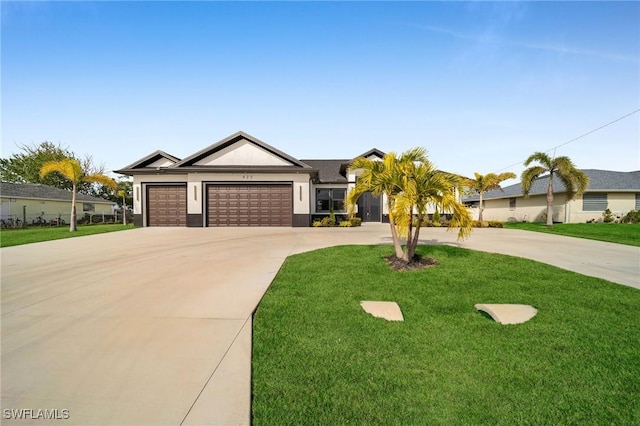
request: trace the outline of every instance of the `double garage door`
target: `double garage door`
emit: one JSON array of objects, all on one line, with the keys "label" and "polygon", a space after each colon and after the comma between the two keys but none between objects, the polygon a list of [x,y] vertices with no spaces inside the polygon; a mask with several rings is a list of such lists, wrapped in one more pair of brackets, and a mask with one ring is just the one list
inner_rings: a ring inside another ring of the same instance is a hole
[{"label": "double garage door", "polygon": [[251,185],[233,184],[209,184],[207,188],[207,226],[292,226],[292,184],[255,184]]},{"label": "double garage door", "polygon": [[[206,188],[206,226],[292,226],[292,184],[208,184]],[[185,185],[156,185],[147,187],[148,205],[148,226],[185,226],[187,221],[187,190]]]}]

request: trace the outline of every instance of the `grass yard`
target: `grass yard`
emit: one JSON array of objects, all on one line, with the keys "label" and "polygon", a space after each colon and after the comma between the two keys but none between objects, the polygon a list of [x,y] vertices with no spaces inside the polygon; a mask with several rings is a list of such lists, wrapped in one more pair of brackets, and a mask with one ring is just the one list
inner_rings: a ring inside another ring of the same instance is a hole
[{"label": "grass yard", "polygon": [[[291,256],[285,263],[255,313],[253,332],[253,425],[292,424],[340,425],[345,424],[379,425],[396,424],[640,424],[640,291],[520,258],[471,251],[447,246],[420,246],[419,253],[436,258],[440,265],[422,271],[395,272],[386,265],[382,257],[393,252],[389,246],[342,246]],[[522,325],[500,325],[474,309],[474,303],[527,303],[540,310],[537,316]],[[406,321],[392,323],[365,313],[359,304],[362,300],[397,301]]]},{"label": "grass yard", "polygon": [[505,223],[503,227],[511,229],[518,229],[549,233],[574,237],[590,239],[623,244],[636,246],[640,246],[640,224],[591,223],[571,224],[554,224],[551,228],[541,223]]},{"label": "grass yard", "polygon": [[2,230],[0,233],[0,247],[6,247],[32,243],[59,239],[77,237],[96,234],[133,229],[133,225],[111,224],[106,225],[79,225],[76,232],[69,232],[69,226],[51,227],[34,227],[23,229],[16,229]]}]

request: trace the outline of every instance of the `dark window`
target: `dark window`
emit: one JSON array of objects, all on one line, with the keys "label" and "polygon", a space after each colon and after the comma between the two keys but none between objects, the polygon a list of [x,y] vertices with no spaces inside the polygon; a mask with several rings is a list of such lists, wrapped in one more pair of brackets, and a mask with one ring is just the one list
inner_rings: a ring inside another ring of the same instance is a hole
[{"label": "dark window", "polygon": [[346,189],[327,189],[324,188],[320,189],[316,189],[316,212],[328,212],[332,209],[335,212],[345,212],[345,205]]},{"label": "dark window", "polygon": [[510,210],[515,210],[516,208],[516,198],[514,197],[509,199],[509,206]]},{"label": "dark window", "polygon": [[95,210],[94,205],[95,204],[89,203],[83,203],[83,212],[92,212]]},{"label": "dark window", "polygon": [[636,211],[640,211],[640,193],[636,193],[635,196],[635,209]]},{"label": "dark window", "polygon": [[598,211],[598,212],[606,210],[608,205],[607,198],[607,194],[593,193],[588,193],[583,195],[583,211]]}]

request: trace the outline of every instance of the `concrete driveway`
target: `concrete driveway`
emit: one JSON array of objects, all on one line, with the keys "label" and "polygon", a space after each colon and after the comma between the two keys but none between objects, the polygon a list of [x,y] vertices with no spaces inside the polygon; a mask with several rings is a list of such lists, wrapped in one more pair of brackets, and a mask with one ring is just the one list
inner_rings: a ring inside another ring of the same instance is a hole
[{"label": "concrete driveway", "polygon": [[[165,425],[250,424],[251,315],[287,255],[342,244],[376,244],[389,242],[388,225],[369,224],[355,229],[274,228],[147,228],[1,249],[2,369],[2,424],[47,424],[43,417],[65,418],[50,421],[59,424]],[[425,243],[452,244],[470,248],[529,257],[575,271],[604,278],[640,288],[640,248],[529,232],[492,229],[475,230],[468,242],[457,244],[454,232],[429,227],[423,234]]]}]

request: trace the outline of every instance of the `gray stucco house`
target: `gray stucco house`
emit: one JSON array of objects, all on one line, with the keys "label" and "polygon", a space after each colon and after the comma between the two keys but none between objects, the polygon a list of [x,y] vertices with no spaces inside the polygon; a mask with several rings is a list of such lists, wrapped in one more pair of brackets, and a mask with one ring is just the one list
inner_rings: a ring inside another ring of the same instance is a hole
[{"label": "gray stucco house", "polygon": [[[183,159],[178,158],[162,151],[157,151],[115,172],[133,177],[133,200],[134,222],[135,226],[177,226],[200,227],[225,226],[267,226],[308,227],[314,218],[329,215],[332,210],[337,215],[346,214],[345,198],[348,190],[355,185],[358,172],[346,172],[351,159],[297,159],[244,132],[239,131]],[[382,222],[387,215],[381,198],[366,193],[358,202],[357,214],[363,221]],[[355,157],[382,158],[384,154],[376,148]]]}]

